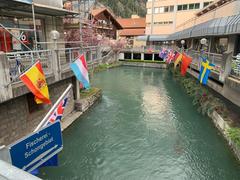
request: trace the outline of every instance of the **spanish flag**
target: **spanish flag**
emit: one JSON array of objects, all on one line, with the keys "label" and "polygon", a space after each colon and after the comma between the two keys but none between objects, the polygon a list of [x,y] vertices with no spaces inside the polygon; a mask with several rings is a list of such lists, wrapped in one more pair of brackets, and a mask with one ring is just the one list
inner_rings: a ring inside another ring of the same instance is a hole
[{"label": "spanish flag", "polygon": [[34,65],[21,75],[20,78],[22,81],[35,96],[35,100],[37,104],[41,104],[43,103],[47,104],[51,104],[51,102],[49,98],[49,94],[48,87],[46,82],[45,75],[44,75],[40,61],[37,61]]}]

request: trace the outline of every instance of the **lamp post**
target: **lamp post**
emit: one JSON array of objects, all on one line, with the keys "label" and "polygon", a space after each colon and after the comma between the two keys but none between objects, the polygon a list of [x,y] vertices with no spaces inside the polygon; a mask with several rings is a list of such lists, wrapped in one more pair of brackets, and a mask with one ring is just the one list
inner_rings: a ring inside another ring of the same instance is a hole
[{"label": "lamp post", "polygon": [[201,52],[200,52],[202,56],[205,54],[207,45],[207,39],[206,38],[202,38],[200,41],[200,43],[202,46]]},{"label": "lamp post", "polygon": [[185,40],[181,40],[181,52],[184,52],[184,48]]},{"label": "lamp post", "polygon": [[174,41],[173,40],[171,41],[172,49],[174,49]]}]

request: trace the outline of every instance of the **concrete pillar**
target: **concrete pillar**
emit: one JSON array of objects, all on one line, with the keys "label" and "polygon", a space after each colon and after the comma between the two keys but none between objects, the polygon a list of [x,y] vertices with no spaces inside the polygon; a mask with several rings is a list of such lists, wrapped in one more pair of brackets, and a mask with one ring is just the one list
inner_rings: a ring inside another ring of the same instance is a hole
[{"label": "concrete pillar", "polygon": [[12,89],[10,75],[10,69],[9,71],[10,66],[5,53],[4,52],[0,52],[0,102],[6,101],[7,100],[11,98],[13,98],[13,94]]},{"label": "concrete pillar", "polygon": [[133,52],[131,52],[131,60],[133,60]]},{"label": "concrete pillar", "polygon": [[52,68],[54,76],[56,81],[59,81],[61,78],[61,68],[59,55],[59,51],[56,49],[54,50],[52,50]]},{"label": "concrete pillar", "polygon": [[156,60],[155,59],[154,53],[152,53],[152,61]]},{"label": "concrete pillar", "polygon": [[118,60],[123,60],[124,58],[124,53],[120,52],[122,53],[119,53]]},{"label": "concrete pillar", "polygon": [[79,99],[80,99],[80,83],[77,79],[76,77],[75,80],[76,78],[75,82],[75,86],[76,96],[76,100]]},{"label": "concrete pillar", "polygon": [[223,72],[221,72],[219,76],[219,80],[222,82],[224,82],[226,78],[230,73],[232,68],[232,58],[233,52],[227,52],[223,54],[222,63],[224,63],[220,66],[224,68]]},{"label": "concrete pillar", "polygon": [[144,60],[144,53],[141,53],[141,60]]}]

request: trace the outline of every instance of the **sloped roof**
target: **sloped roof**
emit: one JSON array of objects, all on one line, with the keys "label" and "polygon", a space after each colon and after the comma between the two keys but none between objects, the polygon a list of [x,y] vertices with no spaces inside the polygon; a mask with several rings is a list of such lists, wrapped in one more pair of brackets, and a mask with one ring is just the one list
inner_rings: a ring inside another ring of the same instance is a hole
[{"label": "sloped roof", "polygon": [[145,35],[145,29],[143,28],[141,29],[127,29],[119,30],[119,36],[138,36]]},{"label": "sloped roof", "polygon": [[131,28],[145,28],[146,26],[145,18],[120,18],[116,20],[121,24],[121,25],[124,29]]},{"label": "sloped roof", "polygon": [[118,21],[117,20],[115,16],[108,8],[104,7],[102,8],[96,8],[91,10],[91,15],[96,19],[101,19],[103,15],[109,15],[111,19],[111,21],[115,24],[118,29],[122,29],[122,27]]}]

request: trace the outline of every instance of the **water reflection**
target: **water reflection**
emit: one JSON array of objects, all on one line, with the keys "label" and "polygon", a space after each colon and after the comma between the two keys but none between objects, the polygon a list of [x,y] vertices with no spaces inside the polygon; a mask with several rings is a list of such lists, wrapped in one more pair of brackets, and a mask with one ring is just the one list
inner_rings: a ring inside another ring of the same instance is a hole
[{"label": "water reflection", "polygon": [[40,176],[44,179],[83,179],[90,180],[94,179],[107,180],[144,180],[148,179],[152,180],[165,179],[211,179],[215,180],[224,179],[228,180],[239,179],[240,175],[240,167],[223,140],[218,134],[210,120],[197,112],[196,108],[192,106],[191,100],[172,79],[167,72],[157,69],[117,68],[109,71],[100,73],[95,76],[95,85],[102,88],[104,93],[102,102],[93,109],[83,116],[68,129],[64,133],[64,149],[60,156],[60,165],[56,168],[43,168]]}]

